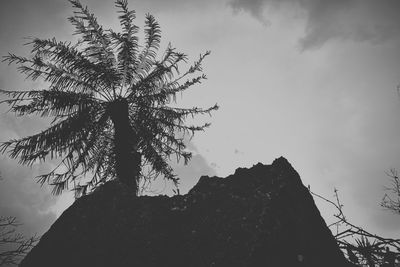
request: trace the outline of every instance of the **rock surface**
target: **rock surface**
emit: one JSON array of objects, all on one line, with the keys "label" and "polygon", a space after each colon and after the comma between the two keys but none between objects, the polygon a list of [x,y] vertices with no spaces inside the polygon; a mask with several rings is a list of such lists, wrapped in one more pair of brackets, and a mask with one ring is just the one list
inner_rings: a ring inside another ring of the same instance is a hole
[{"label": "rock surface", "polygon": [[92,194],[79,199],[65,211],[19,266],[180,266],[184,267],[197,266],[244,266],[291,267],[298,266],[317,267],[330,266],[334,267],[349,266],[321,216],[309,192],[302,183],[299,176],[286,159],[278,158],[269,166],[258,164],[249,169],[239,168],[233,175],[223,178],[203,176],[188,194],[173,197],[161,196],[152,197],[146,196],[136,198],[117,183],[109,182]]}]

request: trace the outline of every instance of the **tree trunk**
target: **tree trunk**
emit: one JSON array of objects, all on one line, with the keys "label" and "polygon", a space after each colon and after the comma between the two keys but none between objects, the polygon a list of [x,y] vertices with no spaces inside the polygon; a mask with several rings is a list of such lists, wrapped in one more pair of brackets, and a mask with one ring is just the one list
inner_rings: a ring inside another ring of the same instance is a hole
[{"label": "tree trunk", "polygon": [[138,139],[134,131],[130,125],[129,119],[128,104],[127,100],[121,98],[110,104],[109,109],[111,119],[114,125],[114,149],[116,165],[115,166],[117,177],[120,181],[133,189],[136,195],[138,192],[138,185],[141,167],[141,155],[136,151],[137,147]]}]

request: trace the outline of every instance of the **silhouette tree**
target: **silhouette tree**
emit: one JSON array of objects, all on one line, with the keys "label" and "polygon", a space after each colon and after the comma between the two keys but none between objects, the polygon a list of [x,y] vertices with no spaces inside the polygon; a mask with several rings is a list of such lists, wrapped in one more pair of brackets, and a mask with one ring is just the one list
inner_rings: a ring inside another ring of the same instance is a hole
[{"label": "silhouette tree", "polygon": [[[400,239],[387,238],[368,232],[361,227],[351,223],[345,215],[343,208],[344,206],[339,198],[338,190],[334,188],[334,196],[335,200],[331,200],[314,192],[310,191],[311,194],[332,205],[338,212],[334,215],[335,221],[328,225],[332,232],[340,248],[347,256],[350,261],[356,264],[361,264],[358,266],[386,266],[384,262],[394,262],[400,255]],[[391,248],[396,252],[392,252],[389,248]]]},{"label": "silhouette tree", "polygon": [[55,169],[38,177],[41,184],[48,182],[54,186],[53,193],[58,194],[67,189],[69,184],[78,178],[89,177],[88,182],[75,186],[80,195],[109,180],[117,179],[137,193],[139,180],[144,177],[144,168],[150,169],[155,174],[177,183],[178,179],[168,162],[171,156],[176,155],[178,162],[182,157],[186,165],[192,154],[187,151],[182,138],[186,135],[192,136],[195,132],[204,130],[210,123],[194,126],[185,124],[186,117],[201,114],[208,114],[212,111],[218,109],[217,105],[204,109],[196,107],[190,108],[178,108],[173,106],[178,94],[207,78],[202,72],[202,62],[210,52],[205,53],[184,72],[179,72],[178,67],[183,62],[187,62],[187,55],[176,51],[170,44],[160,59],[156,59],[160,45],[161,31],[158,23],[152,15],[146,13],[144,31],[144,44],[140,46],[137,34],[139,29],[134,23],[135,12],[128,9],[127,0],[116,0],[115,5],[118,10],[121,32],[103,28],[92,13],[77,0],[69,0],[74,9],[74,15],[68,18],[75,28],[75,34],[80,37],[75,44],[49,39],[32,38],[28,44],[32,47],[30,58],[9,54],[3,58],[5,62],[16,64],[20,72],[31,80],[43,79],[47,89],[24,91],[0,91],[10,98],[2,102],[10,105],[10,110],[18,115],[36,114],[45,117],[49,116],[53,118],[50,127],[39,133],[23,138],[2,143],[0,150],[3,153],[8,150],[12,158],[20,158],[20,163],[29,165],[58,157],[59,163]]},{"label": "silhouette tree", "polygon": [[397,214],[400,214],[400,182],[398,173],[396,169],[391,169],[389,173],[387,173],[391,180],[391,185],[384,187],[387,192],[384,196],[381,202],[381,206]]},{"label": "silhouette tree", "polygon": [[34,236],[29,238],[25,238],[22,234],[17,232],[17,227],[20,226],[15,217],[8,217],[0,216],[0,266],[5,266],[18,265],[21,259],[25,257],[30,250],[32,249],[39,239],[37,236]]}]

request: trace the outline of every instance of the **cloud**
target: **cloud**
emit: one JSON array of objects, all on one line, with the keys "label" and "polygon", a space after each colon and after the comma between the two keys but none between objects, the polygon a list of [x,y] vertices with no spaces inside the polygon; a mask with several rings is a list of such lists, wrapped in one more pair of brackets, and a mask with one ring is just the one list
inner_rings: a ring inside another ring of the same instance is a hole
[{"label": "cloud", "polygon": [[15,1],[11,4],[4,4],[0,10],[0,39],[2,46],[7,45],[11,45],[16,39],[20,39],[21,44],[26,42],[22,38],[38,34],[42,34],[49,30],[61,25],[64,24],[66,17],[63,13],[68,3],[67,1],[59,0],[52,1],[46,0],[39,0],[35,1]]},{"label": "cloud", "polygon": [[49,209],[56,203],[57,199],[51,195],[47,186],[41,187],[34,178],[41,170],[47,166],[35,166],[31,168],[19,166],[17,162],[9,159],[4,155],[0,157],[0,168],[2,179],[0,182],[0,216],[15,216],[19,222],[23,224],[21,227],[22,232],[28,236],[36,234],[40,235],[47,231],[56,218],[56,214]]},{"label": "cloud", "polygon": [[239,155],[243,155],[244,153],[244,152],[236,148],[234,150],[234,154]]},{"label": "cloud", "polygon": [[399,38],[400,34],[400,1],[396,0],[384,0],[380,1],[372,0],[338,0],[332,1],[310,0],[231,0],[229,4],[235,12],[244,11],[248,12],[257,19],[264,23],[268,20],[265,14],[273,12],[278,12],[289,9],[303,16],[306,21],[304,35],[299,41],[300,45],[303,50],[312,49],[318,49],[330,40],[348,40],[359,42],[381,43],[390,40]]},{"label": "cloud", "polygon": [[[0,154],[0,170],[2,178],[0,182],[0,216],[15,216],[22,226],[17,230],[28,236],[36,234],[42,235],[56,219],[56,215],[51,209],[57,202],[57,198],[51,195],[51,189],[46,185],[42,187],[36,181],[36,176],[50,170],[50,164],[33,165],[32,168],[19,165],[17,160],[10,159],[7,154]],[[0,10],[0,57],[10,52],[21,54],[20,51],[30,50],[22,45],[27,42],[22,38],[30,36],[50,37],[46,35],[52,29],[59,28],[58,34],[64,31],[60,28],[65,22],[66,15],[62,14],[68,2],[63,0],[39,0],[35,1],[16,1],[11,4],[3,4]],[[28,116],[17,119],[14,114],[4,113],[10,108],[3,103],[0,107],[0,143],[10,139],[23,137],[39,131],[49,125],[46,121],[36,117]],[[15,71],[15,66],[8,66],[3,62],[0,66],[0,89],[17,90],[31,88],[33,83],[23,81],[24,76]],[[5,99],[5,95],[0,95],[0,101]]]},{"label": "cloud", "polygon": [[[10,159],[7,154],[0,155],[0,171],[2,180],[0,180],[0,216],[15,216],[19,222],[23,224],[20,229],[25,235],[30,236],[36,234],[40,235],[47,231],[56,218],[56,214],[52,211],[52,207],[57,203],[57,198],[51,195],[49,186],[45,185],[41,187],[34,178],[38,175],[49,171],[51,167],[50,163],[38,164],[34,164],[32,167],[22,166],[15,160]],[[12,114],[4,113],[1,109],[0,118],[0,142],[6,141],[13,138],[19,138],[30,134],[44,127],[47,123],[34,117],[25,117],[17,119]]]},{"label": "cloud", "polygon": [[[178,186],[180,194],[186,194],[197,183],[201,176],[207,175],[208,176],[215,176],[216,174],[215,166],[213,164],[209,164],[205,158],[200,154],[195,153],[192,158],[187,165],[184,165],[182,161],[178,163],[171,161],[170,163],[176,175],[179,179],[179,184]],[[173,190],[175,190],[175,187],[172,182],[164,180],[162,177],[158,177],[157,179],[153,181],[147,186],[143,192],[144,195],[159,195],[157,194],[174,195]]]}]

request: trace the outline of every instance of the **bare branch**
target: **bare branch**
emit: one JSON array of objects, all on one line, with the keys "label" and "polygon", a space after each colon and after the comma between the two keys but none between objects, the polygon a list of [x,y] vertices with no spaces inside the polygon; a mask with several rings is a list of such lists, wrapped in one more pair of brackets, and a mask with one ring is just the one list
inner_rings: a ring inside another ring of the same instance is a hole
[{"label": "bare branch", "polygon": [[[349,259],[351,261],[356,264],[366,264],[361,266],[377,266],[374,264],[379,264],[379,266],[393,266],[391,265],[380,265],[383,264],[388,264],[388,259],[394,255],[394,259],[399,258],[400,260],[400,239],[386,238],[369,232],[359,226],[353,224],[344,216],[343,205],[340,201],[338,191],[335,187],[334,192],[334,197],[336,199],[332,201],[325,197],[311,191],[309,192],[313,195],[332,205],[336,208],[337,213],[333,215],[335,217],[335,221],[328,226],[331,230],[335,229],[335,233],[334,236],[339,246]],[[389,248],[397,250],[397,252],[391,252]]]},{"label": "bare branch", "polygon": [[35,236],[29,238],[25,238],[22,234],[17,232],[16,228],[22,224],[17,222],[16,218],[12,216],[6,217],[2,216],[0,219],[0,266],[13,265],[18,265],[19,263],[35,245],[38,241],[39,237],[35,235]]}]

